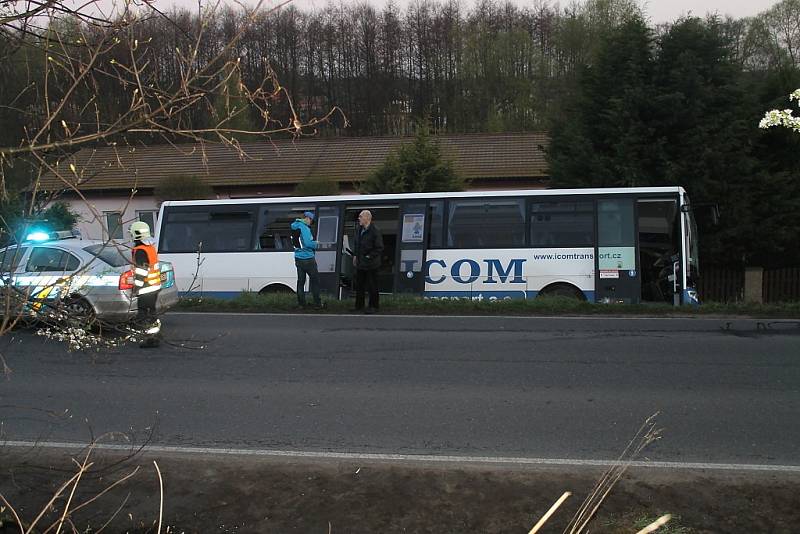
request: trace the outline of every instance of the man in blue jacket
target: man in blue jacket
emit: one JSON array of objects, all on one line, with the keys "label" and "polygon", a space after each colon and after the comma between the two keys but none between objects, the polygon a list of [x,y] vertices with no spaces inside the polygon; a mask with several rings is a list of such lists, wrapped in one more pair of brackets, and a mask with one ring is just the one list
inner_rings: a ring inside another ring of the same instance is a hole
[{"label": "man in blue jacket", "polygon": [[314,302],[314,307],[318,309],[322,308],[319,285],[319,275],[315,257],[315,251],[319,245],[313,238],[310,227],[315,216],[313,212],[305,211],[302,218],[296,219],[291,225],[291,238],[294,249],[294,255],[297,272],[297,293],[298,305],[302,307],[306,306],[305,295],[305,285],[307,275],[310,280],[310,288]]}]

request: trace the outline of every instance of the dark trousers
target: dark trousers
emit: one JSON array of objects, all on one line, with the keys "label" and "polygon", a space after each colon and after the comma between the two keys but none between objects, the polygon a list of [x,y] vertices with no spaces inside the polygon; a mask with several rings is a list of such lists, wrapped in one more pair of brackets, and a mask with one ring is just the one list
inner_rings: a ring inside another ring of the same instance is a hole
[{"label": "dark trousers", "polygon": [[[157,320],[157,314],[156,305],[158,292],[155,292],[138,296],[137,303],[137,320],[139,327],[145,330],[149,329],[155,325]],[[150,337],[154,337],[158,334],[150,334],[145,336],[146,338]]]},{"label": "dark trousers", "polygon": [[156,316],[156,310],[157,292],[147,294],[138,296],[137,301],[137,319],[144,323],[153,321]]},{"label": "dark trousers", "polygon": [[355,309],[363,309],[365,301],[365,291],[369,293],[369,307],[376,310],[379,309],[379,297],[377,279],[377,269],[357,269],[356,284],[356,292]]},{"label": "dark trousers", "polygon": [[295,258],[295,263],[297,271],[297,285],[296,287],[298,304],[302,306],[306,304],[305,295],[305,289],[306,277],[308,276],[310,280],[310,289],[315,305],[321,305],[318,268],[314,258],[306,259],[299,259]]}]

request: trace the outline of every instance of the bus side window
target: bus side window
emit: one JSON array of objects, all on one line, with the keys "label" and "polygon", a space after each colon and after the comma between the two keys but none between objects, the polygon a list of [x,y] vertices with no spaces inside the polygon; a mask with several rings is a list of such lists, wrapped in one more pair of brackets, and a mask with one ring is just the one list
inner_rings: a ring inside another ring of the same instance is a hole
[{"label": "bus side window", "polygon": [[208,241],[208,246],[204,243],[203,250],[210,252],[228,251],[241,252],[250,250],[249,242],[253,226],[253,215],[250,210],[234,211],[216,211],[212,210],[210,214],[210,221],[207,230],[206,240]]},{"label": "bus side window", "polygon": [[454,248],[496,248],[520,246],[524,246],[525,232],[524,201],[517,199],[496,199],[491,200],[451,200],[448,227],[448,245]]},{"label": "bus side window", "polygon": [[290,226],[296,219],[301,218],[304,211],[314,211],[314,206],[293,206],[282,204],[270,204],[259,207],[258,212],[255,242],[252,250],[262,251],[285,252],[293,250],[290,237]]},{"label": "bus side window", "polygon": [[584,201],[580,202],[543,201],[531,203],[531,246],[535,247],[570,246],[592,246],[594,239],[594,213],[592,203]]},{"label": "bus side window", "polygon": [[206,237],[209,221],[209,211],[199,207],[196,211],[186,212],[180,212],[166,211],[161,231],[162,252],[197,252],[200,242],[203,242],[203,250],[207,248]]},{"label": "bus side window", "polygon": [[444,238],[443,234],[444,218],[444,200],[430,201],[429,212],[430,229],[429,231],[427,248],[440,248],[443,246]]}]

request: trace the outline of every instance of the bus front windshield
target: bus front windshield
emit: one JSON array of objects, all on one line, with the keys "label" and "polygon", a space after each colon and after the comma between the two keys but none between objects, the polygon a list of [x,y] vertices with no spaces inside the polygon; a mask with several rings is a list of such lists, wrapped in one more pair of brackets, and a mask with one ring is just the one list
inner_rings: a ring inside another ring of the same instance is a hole
[{"label": "bus front windshield", "polygon": [[688,253],[689,277],[688,285],[694,286],[699,275],[699,260],[698,237],[697,227],[693,211],[686,212],[686,236]]}]

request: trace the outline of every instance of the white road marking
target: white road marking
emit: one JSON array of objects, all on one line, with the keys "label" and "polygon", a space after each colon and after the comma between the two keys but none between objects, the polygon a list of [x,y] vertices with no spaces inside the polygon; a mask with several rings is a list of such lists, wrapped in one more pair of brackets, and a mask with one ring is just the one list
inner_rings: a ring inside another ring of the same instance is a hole
[{"label": "white road marking", "polygon": [[[383,454],[375,453],[348,453],[303,451],[223,448],[146,445],[142,452],[150,453],[258,457],[275,457],[357,461],[394,461],[416,463],[491,464],[518,465],[553,467],[612,467],[624,463],[614,460],[598,460],[546,458],[500,457],[438,455]],[[680,470],[749,471],[789,473],[800,473],[800,465],[739,464],[695,462],[634,461],[626,463],[632,468],[654,468]],[[0,447],[76,450],[86,449],[86,443],[14,441],[0,441]],[[96,444],[95,450],[131,452],[139,449],[134,445]]]}]

